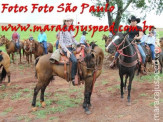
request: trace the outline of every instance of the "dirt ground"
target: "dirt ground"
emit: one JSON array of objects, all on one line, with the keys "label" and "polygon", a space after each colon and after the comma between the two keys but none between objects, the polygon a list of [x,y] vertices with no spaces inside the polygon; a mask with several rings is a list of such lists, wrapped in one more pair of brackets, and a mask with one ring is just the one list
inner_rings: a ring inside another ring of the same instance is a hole
[{"label": "dirt ground", "polygon": [[[149,75],[141,78],[136,76],[133,81],[131,93],[131,106],[127,106],[127,91],[125,91],[124,99],[121,101],[120,94],[120,82],[118,73],[118,69],[110,69],[104,65],[103,71],[99,78],[97,79],[94,90],[91,100],[92,106],[90,115],[85,115],[83,107],[82,109],[83,97],[84,85],[74,87],[69,83],[62,79],[57,76],[54,81],[50,83],[45,92],[45,97],[46,107],[44,108],[41,107],[39,102],[40,94],[37,97],[37,101],[38,111],[32,113],[31,103],[33,95],[33,90],[38,80],[34,76],[35,72],[33,64],[27,65],[24,59],[23,64],[11,64],[11,86],[7,86],[7,78],[0,88],[0,122],[16,122],[20,121],[45,122],[49,121],[70,122],[154,122],[154,91],[153,93],[154,86],[153,79],[154,75]],[[163,95],[161,92],[160,97],[159,114],[160,122],[163,121]],[[163,75],[160,75],[161,79],[160,84],[160,89],[163,89]]]}]

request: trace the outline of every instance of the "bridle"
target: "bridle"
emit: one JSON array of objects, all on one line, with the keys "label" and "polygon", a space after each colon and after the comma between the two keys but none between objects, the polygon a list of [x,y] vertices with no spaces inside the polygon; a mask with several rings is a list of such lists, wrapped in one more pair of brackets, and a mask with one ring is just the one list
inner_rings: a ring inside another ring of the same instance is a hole
[{"label": "bridle", "polygon": [[121,49],[119,49],[121,45],[125,43],[126,39],[126,37],[129,35],[127,34],[122,42],[118,45],[117,45],[113,42],[112,42],[115,47],[116,47],[116,51],[121,55],[125,56],[126,57],[134,57],[136,54],[136,50],[135,53],[132,55],[127,55],[123,53],[123,50],[128,47],[132,44],[134,43],[135,39],[134,39],[130,42],[131,43]]}]

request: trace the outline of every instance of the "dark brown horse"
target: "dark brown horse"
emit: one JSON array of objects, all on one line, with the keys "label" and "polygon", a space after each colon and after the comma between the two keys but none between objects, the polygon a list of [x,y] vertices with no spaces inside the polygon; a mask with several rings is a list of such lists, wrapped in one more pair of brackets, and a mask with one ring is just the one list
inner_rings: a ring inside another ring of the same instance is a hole
[{"label": "dark brown horse", "polygon": [[[90,114],[90,112],[89,108],[91,105],[90,100],[94,83],[95,79],[101,74],[102,70],[102,66],[103,62],[104,54],[101,48],[100,48],[96,45],[91,45],[92,49],[87,49],[85,58],[79,63],[80,68],[82,72],[82,78],[85,82],[84,100],[83,104],[83,108],[84,108],[86,113],[89,114]],[[34,94],[32,103],[33,109],[33,111],[37,110],[36,105],[36,98],[39,91],[41,88],[41,94],[40,99],[42,107],[45,107],[44,97],[44,93],[47,86],[53,78],[53,76],[58,76],[64,79],[65,79],[64,72],[64,65],[62,64],[54,64],[50,63],[49,59],[51,56],[51,54],[47,54],[36,59],[36,70],[38,82],[35,88],[34,89]],[[70,75],[70,68],[67,68],[67,74],[68,75]],[[67,67],[71,66],[68,64],[67,64]]]},{"label": "dark brown horse", "polygon": [[33,42],[29,41],[29,39],[25,40],[24,41],[24,50],[26,57],[26,59],[29,65],[29,60],[31,64],[32,62],[32,56],[33,52],[32,54],[32,48],[31,47],[33,46],[29,46],[33,44],[31,43]]},{"label": "dark brown horse", "polygon": [[[33,40],[32,42],[31,40],[30,49],[31,49],[33,54],[34,54],[35,59],[40,56],[44,54],[44,49],[42,44],[41,44],[37,41]],[[47,50],[49,53],[53,53],[53,45],[51,43],[47,43],[47,45],[49,45],[47,49]]]},{"label": "dark brown horse", "polygon": [[[17,52],[15,44],[15,42],[13,41],[8,40],[5,36],[6,35],[4,35],[0,37],[0,46],[5,45],[6,49],[6,51],[10,58],[10,54],[12,54],[12,58],[14,64],[15,63],[14,60],[14,53]],[[21,62],[21,50],[23,49],[23,45],[24,45],[22,41],[20,41],[20,47],[18,51],[20,56],[20,64]],[[23,56],[24,54],[24,49],[23,51]]]},{"label": "dark brown horse", "polygon": [[7,74],[8,77],[8,87],[10,84],[10,58],[8,54],[4,52],[0,52],[2,57],[2,58],[0,62],[0,70],[2,67],[2,72],[0,74],[0,85],[5,78]]}]

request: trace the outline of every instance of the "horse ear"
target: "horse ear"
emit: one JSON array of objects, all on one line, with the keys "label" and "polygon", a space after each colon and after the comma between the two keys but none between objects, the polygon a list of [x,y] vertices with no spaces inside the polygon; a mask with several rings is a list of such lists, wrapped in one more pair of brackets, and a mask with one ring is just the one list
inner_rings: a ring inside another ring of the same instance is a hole
[{"label": "horse ear", "polygon": [[3,35],[1,36],[5,38],[5,35]]}]

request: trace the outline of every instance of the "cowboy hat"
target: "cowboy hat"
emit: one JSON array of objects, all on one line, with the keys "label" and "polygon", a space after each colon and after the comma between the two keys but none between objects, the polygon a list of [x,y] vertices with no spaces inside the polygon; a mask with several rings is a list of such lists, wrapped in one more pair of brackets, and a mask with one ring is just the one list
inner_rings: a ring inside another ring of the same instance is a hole
[{"label": "cowboy hat", "polygon": [[138,24],[140,22],[140,18],[136,18],[135,16],[132,16],[131,19],[128,19],[128,22],[131,23],[131,21],[137,21]]},{"label": "cowboy hat", "polygon": [[88,34],[86,31],[83,31],[83,35]]},{"label": "cowboy hat", "polygon": [[67,21],[65,20],[70,20],[74,21],[73,17],[72,17],[69,15],[68,15],[64,17],[63,22]]},{"label": "cowboy hat", "polygon": [[156,29],[156,27],[154,26],[151,28]]}]

